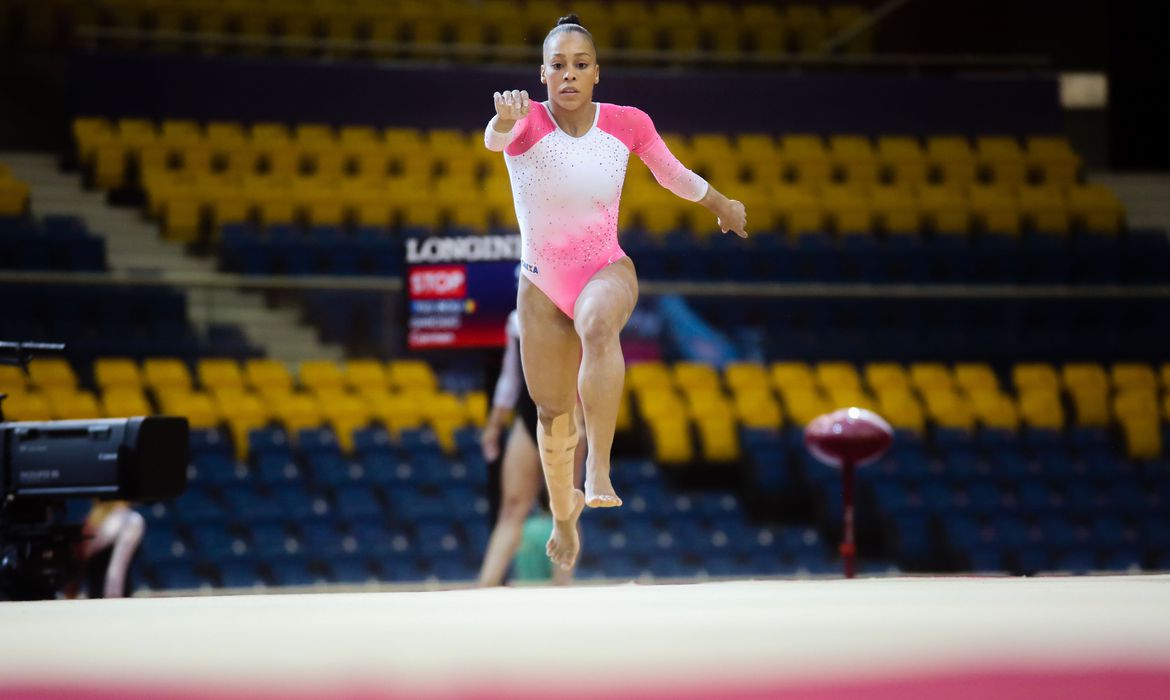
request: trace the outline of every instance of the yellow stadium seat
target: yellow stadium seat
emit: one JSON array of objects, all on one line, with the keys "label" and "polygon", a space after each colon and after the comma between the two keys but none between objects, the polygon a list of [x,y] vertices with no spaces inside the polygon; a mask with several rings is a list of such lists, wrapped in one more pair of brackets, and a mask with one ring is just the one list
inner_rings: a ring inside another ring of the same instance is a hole
[{"label": "yellow stadium seat", "polygon": [[27,379],[24,374],[18,367],[7,365],[0,365],[0,393],[14,394],[15,393],[25,393],[28,389],[28,384]]},{"label": "yellow stadium seat", "polygon": [[999,187],[1018,187],[1026,181],[1027,169],[1023,153],[1018,142],[1014,137],[994,136],[979,136],[976,140],[976,157],[977,163],[989,180]]},{"label": "yellow stadium seat", "polygon": [[[483,427],[487,421],[489,410],[489,401],[486,392],[480,391],[470,391],[463,397],[463,406],[464,412],[471,424],[478,427]],[[622,405],[628,413],[629,406],[628,395],[623,391]],[[621,421],[619,416],[618,429],[621,430]]]},{"label": "yellow stadium seat", "polygon": [[795,134],[782,136],[780,140],[780,154],[784,172],[788,178],[799,184],[807,186],[820,186],[826,184],[830,179],[832,168],[828,153],[820,137],[815,135]]},{"label": "yellow stadium seat", "polygon": [[320,403],[313,395],[306,393],[293,393],[285,397],[278,403],[271,407],[276,421],[284,427],[290,436],[294,436],[301,430],[320,427],[324,422]]},{"label": "yellow stadium seat", "polygon": [[775,362],[771,368],[772,380],[776,388],[782,393],[788,390],[812,390],[816,383],[813,373],[807,364],[799,362]]},{"label": "yellow stadium seat", "polygon": [[52,411],[54,419],[66,420],[93,419],[103,417],[103,413],[91,391],[75,391],[74,392],[50,393],[46,395]]},{"label": "yellow stadium seat", "polygon": [[1022,363],[1015,365],[1012,369],[1012,379],[1017,391],[1021,393],[1033,390],[1042,390],[1048,392],[1058,392],[1060,388],[1060,383],[1055,367],[1044,363]]},{"label": "yellow stadium seat", "polygon": [[647,421],[662,419],[684,419],[688,414],[688,409],[682,398],[671,388],[650,388],[636,394],[638,411],[642,418]]},{"label": "yellow stadium seat", "polygon": [[33,387],[43,390],[53,390],[62,389],[71,390],[77,387],[77,379],[69,362],[62,358],[35,358],[29,364],[29,378]]},{"label": "yellow stadium seat", "polygon": [[838,135],[829,137],[828,154],[832,167],[836,169],[838,177],[852,185],[870,186],[879,181],[879,166],[875,150],[867,137],[855,135]]},{"label": "yellow stadium seat", "polygon": [[719,374],[715,368],[708,364],[696,362],[677,362],[673,368],[674,382],[679,388],[690,389],[697,388],[719,390],[720,386]]},{"label": "yellow stadium seat", "polygon": [[52,410],[46,397],[40,392],[28,392],[10,395],[3,403],[5,420],[13,421],[44,421],[53,419]]},{"label": "yellow stadium seat", "polygon": [[1103,428],[1108,426],[1111,420],[1108,389],[1106,385],[1082,384],[1069,386],[1067,390],[1070,397],[1074,412],[1076,425],[1084,427],[1096,427]]},{"label": "yellow stadium seat", "polygon": [[670,371],[663,363],[655,361],[633,363],[627,368],[626,377],[626,383],[633,391],[638,391],[654,389],[668,389],[673,386],[673,378]]},{"label": "yellow stadium seat", "polygon": [[1047,185],[1066,186],[1074,184],[1079,178],[1081,159],[1073,150],[1067,139],[1063,137],[1041,136],[1034,136],[1027,139],[1025,159],[1029,169]]},{"label": "yellow stadium seat", "polygon": [[874,231],[875,213],[872,201],[867,191],[852,186],[830,185],[822,188],[821,197],[828,220],[835,231],[840,235],[870,234]]},{"label": "yellow stadium seat", "polygon": [[388,390],[389,380],[385,366],[382,362],[372,359],[353,359],[347,361],[344,369],[343,376],[345,384],[356,391],[364,393],[370,391],[384,392]]},{"label": "yellow stadium seat", "polygon": [[1162,390],[1170,390],[1170,362],[1166,363],[1163,363],[1160,367],[1159,373]]},{"label": "yellow stadium seat", "polygon": [[970,231],[972,209],[970,203],[959,188],[949,184],[942,185],[924,185],[918,189],[918,205],[927,224],[936,234],[965,235]]},{"label": "yellow stadium seat", "polygon": [[1069,233],[1071,225],[1071,216],[1064,192],[1061,188],[1053,186],[1024,186],[1019,189],[1019,204],[1021,213],[1032,229],[1038,232],[1063,235]]},{"label": "yellow stadium seat", "polygon": [[972,431],[976,426],[977,419],[973,409],[968,403],[954,403],[943,406],[932,412],[931,417],[936,425],[941,428],[955,430]]},{"label": "yellow stadium seat", "polygon": [[1030,388],[1021,391],[1019,402],[1020,415],[1024,422],[1035,428],[1058,430],[1063,429],[1065,422],[1064,413],[1057,391],[1039,388]]},{"label": "yellow stadium seat", "polygon": [[982,391],[998,391],[999,381],[994,371],[989,365],[982,363],[959,363],[954,366],[954,375],[956,384],[968,392],[972,394]]},{"label": "yellow stadium seat", "polygon": [[1156,459],[1162,456],[1163,449],[1160,425],[1155,418],[1130,417],[1122,420],[1121,426],[1126,442],[1126,455],[1132,459]]},{"label": "yellow stadium seat", "polygon": [[174,358],[149,358],[143,361],[143,375],[147,386],[156,392],[171,390],[179,390],[188,391],[192,386],[192,379],[188,367],[181,360]]},{"label": "yellow stadium seat", "polygon": [[883,390],[896,390],[909,391],[910,387],[909,375],[906,370],[901,364],[890,362],[878,362],[865,365],[863,373],[866,384],[872,389],[880,393]]},{"label": "yellow stadium seat", "polygon": [[286,364],[278,360],[262,358],[248,358],[244,364],[244,372],[247,385],[257,389],[264,387],[272,389],[283,389],[287,391],[292,391],[294,384],[294,379]]},{"label": "yellow stadium seat", "polygon": [[1155,390],[1158,385],[1156,376],[1152,367],[1142,363],[1117,363],[1110,368],[1110,376],[1113,387],[1118,390],[1135,389],[1144,389]]},{"label": "yellow stadium seat", "polygon": [[30,188],[27,183],[8,177],[0,177],[0,216],[7,217],[20,217],[28,212]]},{"label": "yellow stadium seat", "polygon": [[[735,8],[721,2],[701,2],[697,8],[696,23],[708,38],[714,51],[727,53],[740,51],[741,47],[740,38],[743,31],[744,25]],[[592,20],[589,20],[592,32]]]},{"label": "yellow stadium seat", "polygon": [[153,410],[145,395],[140,388],[125,386],[116,386],[104,390],[101,399],[101,407],[102,415],[109,417],[122,417],[145,416],[153,414]]},{"label": "yellow stadium seat", "polygon": [[925,152],[916,138],[908,136],[879,136],[877,140],[877,156],[882,172],[883,177],[902,187],[910,187],[922,185],[927,181],[927,162]]},{"label": "yellow stadium seat", "polygon": [[379,393],[371,393],[362,396],[370,407],[372,415],[385,426],[387,430],[396,435],[402,430],[421,426],[424,418],[421,407],[410,398],[401,394]]},{"label": "yellow stadium seat", "polygon": [[968,199],[973,217],[979,222],[985,232],[991,234],[1015,236],[1021,234],[1021,212],[1018,200],[1010,189],[998,186],[972,185],[968,191]]},{"label": "yellow stadium seat", "polygon": [[907,388],[891,388],[877,394],[877,410],[890,424],[893,428],[901,430],[911,430],[921,434],[925,429],[925,415],[922,405]]},{"label": "yellow stadium seat", "polygon": [[105,357],[95,360],[94,367],[94,376],[96,384],[104,392],[112,388],[128,388],[139,390],[143,384],[142,376],[136,361],[130,358],[114,357]]},{"label": "yellow stadium seat", "polygon": [[1123,228],[1124,210],[1118,198],[1107,186],[1099,184],[1087,184],[1068,187],[1068,196],[1069,208],[1075,222],[1084,230],[1095,233],[1116,234]]},{"label": "yellow stadium seat", "polygon": [[237,361],[229,358],[202,358],[197,361],[196,369],[200,385],[206,390],[216,387],[235,388],[241,388],[245,386],[244,378]]},{"label": "yellow stadium seat", "polygon": [[688,420],[680,415],[675,417],[663,416],[648,422],[652,439],[653,453],[657,462],[664,467],[674,467],[692,462],[694,458],[694,450],[691,440]]},{"label": "yellow stadium seat", "polygon": [[978,417],[985,428],[1012,431],[1018,430],[1021,422],[1020,411],[1016,404],[1010,397],[1000,394],[993,394],[991,400],[976,404]]},{"label": "yellow stadium seat", "polygon": [[935,179],[953,187],[961,187],[973,184],[976,179],[976,158],[967,139],[961,136],[939,136],[927,137],[926,152],[926,159]]},{"label": "yellow stadium seat", "polygon": [[847,408],[856,407],[876,411],[878,407],[877,401],[867,393],[857,388],[843,387],[828,387],[827,393],[832,404],[837,408]]},{"label": "yellow stadium seat", "polygon": [[789,416],[796,425],[805,426],[818,416],[831,412],[836,408],[831,401],[820,392],[812,388],[808,389],[792,389],[783,393],[783,400]]},{"label": "yellow stadium seat", "polygon": [[952,373],[945,365],[938,363],[912,363],[909,372],[911,383],[925,397],[937,391],[949,392],[954,393],[955,383]]},{"label": "yellow stadium seat", "polygon": [[753,2],[742,6],[741,13],[744,30],[748,36],[751,47],[757,54],[779,54],[787,52],[788,38],[788,28],[782,15],[773,3]]},{"label": "yellow stadium seat", "polygon": [[344,376],[338,364],[328,360],[311,360],[301,362],[298,371],[300,385],[306,389],[316,392],[343,391],[345,384]]},{"label": "yellow stadium seat", "polygon": [[770,393],[770,384],[767,369],[761,364],[746,362],[733,362],[724,367],[724,377],[728,386],[735,392],[757,390],[761,390]]},{"label": "yellow stadium seat", "polygon": [[731,415],[720,415],[718,416],[708,416],[695,421],[700,444],[701,453],[705,461],[713,463],[735,462],[740,456],[738,436],[734,419]]},{"label": "yellow stadium seat", "polygon": [[402,390],[425,391],[435,391],[438,387],[438,380],[431,368],[427,363],[421,360],[391,360],[388,365],[388,375],[392,385]]},{"label": "yellow stadium seat", "polygon": [[858,392],[862,389],[860,377],[853,364],[845,362],[820,362],[815,366],[814,376],[821,386],[827,389],[839,388]]},{"label": "yellow stadium seat", "polygon": [[793,37],[795,51],[802,53],[814,53],[821,50],[827,39],[827,20],[820,7],[810,4],[794,4],[785,6],[785,16],[786,24]]},{"label": "yellow stadium seat", "polygon": [[779,404],[772,393],[763,384],[753,390],[744,390],[736,393],[733,400],[735,415],[744,427],[754,429],[775,429],[783,426],[783,415]]},{"label": "yellow stadium seat", "polygon": [[1134,419],[1143,420],[1150,417],[1157,419],[1160,412],[1160,408],[1156,393],[1150,388],[1133,387],[1121,390],[1113,397],[1112,407],[1115,415],[1119,421]]},{"label": "yellow stadium seat", "polygon": [[1109,391],[1109,379],[1104,367],[1094,363],[1070,363],[1063,366],[1061,373],[1061,377],[1064,387],[1070,391],[1079,387],[1098,389],[1102,391]]},{"label": "yellow stadium seat", "polygon": [[922,230],[923,212],[913,189],[902,186],[879,186],[871,190],[871,203],[875,222],[881,229],[890,234],[899,234],[912,235],[917,234]]},{"label": "yellow stadium seat", "polygon": [[161,402],[162,412],[168,415],[186,416],[192,429],[208,429],[217,427],[221,417],[212,399],[208,394],[195,392],[177,393],[165,395]]}]

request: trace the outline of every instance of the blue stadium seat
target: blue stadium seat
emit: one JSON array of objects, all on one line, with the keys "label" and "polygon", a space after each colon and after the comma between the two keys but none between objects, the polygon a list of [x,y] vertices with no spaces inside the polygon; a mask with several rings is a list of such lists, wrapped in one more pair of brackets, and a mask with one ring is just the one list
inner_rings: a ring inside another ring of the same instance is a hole
[{"label": "blue stadium seat", "polygon": [[625,580],[635,579],[642,575],[644,568],[639,559],[635,557],[618,553],[614,553],[605,556],[600,563],[600,567],[605,577],[610,579]]},{"label": "blue stadium seat", "polygon": [[341,455],[341,450],[334,432],[330,427],[303,428],[297,432],[296,439],[297,450],[302,454],[310,456],[318,454]]},{"label": "blue stadium seat", "polygon": [[459,553],[450,553],[428,557],[430,574],[441,581],[469,581],[475,578],[477,570],[474,564],[465,556]]},{"label": "blue stadium seat", "polygon": [[447,489],[444,495],[446,501],[448,517],[459,522],[477,521],[486,517],[487,511],[487,500],[471,487],[467,486],[455,486]]},{"label": "blue stadium seat", "polygon": [[330,522],[305,522],[298,526],[299,534],[298,541],[301,547],[300,551],[308,556],[330,559],[347,555],[356,550],[357,544],[355,539],[335,524]]},{"label": "blue stadium seat", "polygon": [[237,468],[237,463],[232,456],[216,451],[208,451],[192,455],[193,473],[189,472],[191,481],[202,485],[221,486],[242,482],[246,483],[251,475],[245,468]]},{"label": "blue stadium seat", "polygon": [[332,511],[328,500],[306,489],[302,482],[290,482],[272,487],[272,493],[280,505],[286,520],[297,522],[319,519],[328,517]]},{"label": "blue stadium seat", "polygon": [[1023,546],[1015,549],[1015,563],[1014,572],[1021,575],[1034,575],[1051,569],[1051,551],[1044,546]]},{"label": "blue stadium seat", "polygon": [[461,550],[461,543],[459,534],[451,523],[440,520],[430,520],[416,524],[416,541],[418,545],[418,551],[427,556],[433,556],[453,553]]},{"label": "blue stadium seat", "polygon": [[258,455],[256,461],[256,475],[259,482],[268,485],[276,485],[286,483],[301,483],[305,478],[301,468],[292,458],[290,453],[273,452]]},{"label": "blue stadium seat", "polygon": [[323,582],[325,579],[316,572],[307,559],[303,558],[289,558],[280,560],[269,562],[268,567],[271,573],[272,581],[276,586],[308,586]]},{"label": "blue stadium seat", "polygon": [[1073,549],[1065,552],[1057,556],[1053,565],[1055,570],[1075,574],[1088,574],[1097,568],[1096,559],[1091,551],[1084,549]]},{"label": "blue stadium seat", "polygon": [[355,452],[364,457],[373,454],[392,454],[396,451],[396,447],[388,431],[382,426],[355,429],[352,435]]},{"label": "blue stadium seat", "polygon": [[168,562],[177,561],[183,561],[191,559],[190,547],[179,534],[174,527],[163,525],[150,525],[147,529],[140,546],[143,556],[150,562],[156,565],[163,565]]},{"label": "blue stadium seat", "polygon": [[194,554],[199,561],[218,562],[249,557],[251,553],[246,540],[223,524],[208,523],[191,528],[191,540]]},{"label": "blue stadium seat", "polygon": [[245,487],[228,490],[224,492],[224,500],[232,517],[235,521],[252,523],[265,522],[275,522],[287,516],[279,501],[271,492],[257,487]]},{"label": "blue stadium seat", "polygon": [[347,520],[375,520],[385,517],[384,507],[376,498],[373,491],[361,486],[342,486],[336,490],[336,502],[338,515]]},{"label": "blue stadium seat", "polygon": [[971,571],[979,573],[998,573],[1006,570],[1004,550],[997,544],[978,544],[964,551],[967,566]]},{"label": "blue stadium seat", "polygon": [[192,590],[214,586],[214,581],[200,568],[188,563],[174,563],[154,568],[154,573],[159,589],[166,590]]},{"label": "blue stadium seat", "polygon": [[245,533],[250,541],[252,550],[261,560],[272,561],[294,556],[297,554],[298,543],[284,525],[272,522],[253,524],[246,529]]},{"label": "blue stadium seat", "polygon": [[358,465],[352,464],[339,454],[328,451],[318,451],[306,456],[307,464],[314,482],[321,486],[335,487],[360,482],[364,476],[364,470]]},{"label": "blue stadium seat", "polygon": [[224,520],[225,514],[217,499],[209,492],[197,487],[189,487],[185,493],[175,499],[172,510],[175,518],[185,523],[219,522]]},{"label": "blue stadium seat", "polygon": [[256,563],[248,561],[235,561],[231,562],[222,562],[215,567],[218,572],[218,577],[222,586],[229,588],[248,588],[266,585],[266,581]]},{"label": "blue stadium seat", "polygon": [[325,577],[328,582],[342,584],[359,584],[376,580],[374,573],[367,561],[359,557],[342,557],[330,559],[327,563]]},{"label": "blue stadium seat", "polygon": [[446,503],[440,495],[427,494],[416,488],[400,486],[395,486],[385,490],[386,502],[390,505],[389,516],[395,521],[409,524],[424,520],[432,520],[441,519],[446,516]]},{"label": "blue stadium seat", "polygon": [[292,459],[292,449],[287,435],[283,428],[275,427],[265,427],[251,430],[248,435],[249,452],[254,455],[277,454]]},{"label": "blue stadium seat", "polygon": [[1098,568],[1103,571],[1116,572],[1138,571],[1142,569],[1142,556],[1140,551],[1137,547],[1127,546],[1119,548],[1112,548],[1101,550],[1101,555],[1098,560]]}]

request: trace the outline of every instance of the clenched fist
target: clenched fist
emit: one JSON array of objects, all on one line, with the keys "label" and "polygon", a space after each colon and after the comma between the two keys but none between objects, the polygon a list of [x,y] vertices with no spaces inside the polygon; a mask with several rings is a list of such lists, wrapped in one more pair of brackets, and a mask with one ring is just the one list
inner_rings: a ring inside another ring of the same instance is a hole
[{"label": "clenched fist", "polygon": [[513,90],[494,93],[494,102],[497,115],[497,124],[512,124],[528,115],[530,107],[530,100],[526,90]]}]

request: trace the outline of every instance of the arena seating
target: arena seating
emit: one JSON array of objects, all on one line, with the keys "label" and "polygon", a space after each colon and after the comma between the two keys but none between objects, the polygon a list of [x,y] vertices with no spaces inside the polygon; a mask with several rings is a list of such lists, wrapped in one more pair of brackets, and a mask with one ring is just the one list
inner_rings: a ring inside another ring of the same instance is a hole
[{"label": "arena seating", "polygon": [[29,217],[0,218],[0,269],[92,272],[106,269],[104,238],[89,232],[81,219],[67,216],[47,216],[40,220]]},{"label": "arena seating", "polygon": [[[186,241],[198,237],[206,224],[213,235],[225,224],[252,222],[259,226],[366,227],[429,231],[442,227],[483,232],[493,224],[515,225],[503,159],[483,148],[479,132],[390,128],[382,131],[358,126],[252,124],[164,121],[159,127],[148,120],[80,118],[73,124],[78,159],[98,188],[139,187],[145,192],[150,213],[163,221],[167,235]],[[973,143],[961,136],[887,137],[788,135],[776,139],[766,134],[697,134],[689,138],[666,133],[664,137],[681,160],[748,204],[757,231],[786,231],[791,237],[832,231],[842,238],[881,231],[893,239],[928,232],[941,238],[962,237],[974,231],[1012,240],[1029,231],[1063,238],[1074,230],[1115,236],[1125,225],[1119,200],[1105,186],[1081,183],[1080,160],[1063,137],[978,136]],[[705,238],[714,231],[705,213],[666,193],[643,166],[634,163],[624,192],[622,230],[641,229],[656,237],[683,229]],[[479,192],[478,201],[468,202],[467,192]]]},{"label": "arena seating", "polygon": [[[5,19],[19,18],[26,46],[57,46],[83,26],[160,31],[135,39],[115,38],[98,44],[112,48],[171,51],[195,48],[212,54],[224,52],[289,56],[432,58],[440,48],[462,58],[496,57],[515,61],[517,49],[530,49],[567,10],[578,12],[602,49],[623,48],[645,51],[716,52],[724,56],[819,52],[829,38],[865,16],[865,9],[856,4],[837,3],[826,8],[812,3],[777,4],[756,2],[741,5],[715,2],[688,3],[671,0],[606,2],[597,0],[558,2],[550,0],[489,0],[482,2],[451,0],[422,4],[396,0],[227,0],[210,5],[196,0],[108,0],[100,5],[74,0],[16,1]],[[866,53],[873,43],[872,31],[853,38],[844,48],[851,53]],[[190,36],[196,33],[227,36],[226,42],[196,44]],[[340,42],[322,50],[304,43],[317,38]],[[461,46],[486,47],[479,53],[458,50]]]},{"label": "arena seating", "polygon": [[238,327],[228,324],[211,323],[201,337],[189,321],[185,292],[165,287],[43,285],[0,284],[0,295],[5,299],[5,313],[0,316],[0,338],[24,341],[65,342],[69,358],[87,367],[94,358],[104,355],[124,355],[140,359],[156,355],[190,358],[211,354],[241,358],[258,355],[260,351],[251,345]]},{"label": "arena seating", "polygon": [[[897,432],[894,451],[861,473],[864,496],[859,528],[873,535],[875,549],[888,553],[903,570],[969,570],[1033,574],[1038,572],[1155,569],[1166,564],[1170,506],[1170,476],[1163,443],[1170,436],[1165,401],[1169,369],[1138,363],[1017,364],[1004,379],[987,364],[871,364],[778,362],[769,366],[736,363],[725,368],[725,393],[713,368],[689,364],[639,366],[630,370],[631,390],[656,460],[666,468],[681,469],[714,462],[705,423],[729,416],[738,429],[726,451],[743,450],[751,493],[799,502],[799,494],[810,493],[817,504],[821,531],[837,536],[841,515],[839,474],[818,463],[803,447],[801,426],[817,415],[845,405],[873,408],[889,419]],[[699,403],[695,398],[707,392],[716,398]]]}]

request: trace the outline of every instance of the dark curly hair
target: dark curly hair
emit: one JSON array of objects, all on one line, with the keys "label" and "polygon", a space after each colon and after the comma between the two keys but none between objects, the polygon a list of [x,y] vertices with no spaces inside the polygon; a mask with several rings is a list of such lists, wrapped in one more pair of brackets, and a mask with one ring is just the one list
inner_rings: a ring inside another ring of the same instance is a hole
[{"label": "dark curly hair", "polygon": [[580,19],[576,14],[570,13],[558,19],[557,23],[548,33],[543,43],[544,49],[547,49],[547,44],[552,38],[558,34],[566,32],[577,32],[582,34],[589,39],[595,54],[597,51],[596,44],[591,33],[581,24]]}]

